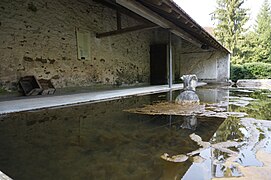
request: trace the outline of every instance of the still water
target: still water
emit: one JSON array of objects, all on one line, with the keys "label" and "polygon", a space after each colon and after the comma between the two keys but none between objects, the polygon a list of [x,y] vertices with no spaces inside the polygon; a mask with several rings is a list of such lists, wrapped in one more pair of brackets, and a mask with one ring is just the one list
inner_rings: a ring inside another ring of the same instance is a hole
[{"label": "still water", "polygon": [[[185,117],[175,115],[165,116],[135,114],[124,111],[128,109],[141,107],[159,102],[168,101],[171,97],[176,98],[179,92],[175,92],[171,95],[164,93],[117,100],[107,102],[33,111],[0,116],[0,170],[12,178],[18,179],[123,179],[209,179],[218,177],[245,176],[239,166],[244,167],[252,166],[259,167],[264,165],[256,156],[257,151],[262,150],[271,153],[271,123],[259,120],[271,120],[271,92],[267,91],[218,88],[204,88],[196,89],[202,103],[210,103],[223,104],[228,111],[248,113],[246,117],[230,117],[226,118],[204,117],[198,117],[196,125],[191,128],[184,126]],[[160,158],[162,154],[167,153],[171,155],[186,154],[201,147],[188,136],[194,133],[201,137],[203,141],[209,142],[214,145],[201,150],[198,154],[181,163],[169,162]],[[233,156],[220,148],[216,148],[215,144],[228,141],[240,143],[238,146],[230,147],[230,145],[222,147],[237,153],[233,162],[228,160]]]}]

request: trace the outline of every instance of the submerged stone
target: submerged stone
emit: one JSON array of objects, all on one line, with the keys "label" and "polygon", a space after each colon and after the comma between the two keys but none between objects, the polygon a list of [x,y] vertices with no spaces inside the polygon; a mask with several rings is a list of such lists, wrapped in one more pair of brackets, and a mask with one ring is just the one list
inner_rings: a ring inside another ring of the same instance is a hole
[{"label": "submerged stone", "polygon": [[182,105],[184,104],[179,104],[168,102],[161,102],[163,103],[159,103],[151,105],[146,105],[145,107],[141,108],[136,108],[125,110],[127,112],[140,114],[157,115],[179,115],[188,116],[192,115],[199,114],[203,113],[205,109],[205,105],[192,104],[188,104]]},{"label": "submerged stone", "polygon": [[196,163],[202,163],[206,160],[200,156],[194,156],[193,158],[193,162]]},{"label": "submerged stone", "polygon": [[271,89],[271,80],[269,79],[240,79],[242,80],[238,80],[236,84],[238,86],[236,87],[243,88],[250,88],[267,89]]},{"label": "submerged stone", "polygon": [[175,101],[175,103],[182,104],[191,104],[189,103],[195,104],[199,104],[199,99],[197,94],[193,91],[192,91],[188,90],[190,91],[185,91],[183,92],[179,95],[177,97]]},{"label": "submerged stone", "polygon": [[161,154],[161,158],[165,160],[170,162],[174,162],[178,163],[181,162],[185,162],[188,158],[188,156],[184,155],[183,154],[170,157],[169,154],[165,153],[162,155]]},{"label": "submerged stone", "polygon": [[207,148],[211,146],[212,145],[208,142],[206,142],[202,141],[202,138],[194,133],[190,135],[191,140],[195,141],[195,143],[196,141],[198,145],[204,147],[202,148]]},{"label": "submerged stone", "polygon": [[[192,156],[200,154],[200,153],[208,148],[212,148],[228,154],[231,157],[237,158],[237,155],[238,153],[228,148],[240,146],[243,143],[229,141],[212,144],[209,142],[203,141],[201,137],[200,136],[193,133],[194,134],[190,134],[189,137],[200,146],[202,147],[185,155],[183,154],[173,156],[171,157],[166,153],[165,152],[162,156],[161,154],[161,158],[167,161],[174,162],[183,162],[187,160],[188,158],[188,156]],[[202,158],[204,159],[203,156]]]}]

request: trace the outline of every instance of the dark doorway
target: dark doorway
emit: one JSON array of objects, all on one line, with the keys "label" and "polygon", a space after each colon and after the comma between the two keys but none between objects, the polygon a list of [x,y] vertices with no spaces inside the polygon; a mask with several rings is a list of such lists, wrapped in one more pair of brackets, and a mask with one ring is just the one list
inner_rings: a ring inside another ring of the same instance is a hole
[{"label": "dark doorway", "polygon": [[151,45],[150,48],[150,84],[153,85],[163,85],[168,83],[167,76],[167,45],[165,44],[161,44],[157,45]]}]

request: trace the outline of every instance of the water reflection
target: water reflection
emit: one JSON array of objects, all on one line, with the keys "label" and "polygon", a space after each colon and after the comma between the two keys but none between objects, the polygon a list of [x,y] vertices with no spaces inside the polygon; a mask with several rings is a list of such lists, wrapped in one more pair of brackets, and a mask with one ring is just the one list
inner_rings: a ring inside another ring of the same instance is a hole
[{"label": "water reflection", "polygon": [[[168,163],[160,159],[160,155],[166,151],[172,154],[176,154],[180,152],[186,153],[198,148],[189,138],[190,130],[179,128],[183,121],[182,117],[176,116],[158,116],[140,115],[123,112],[127,107],[131,108],[140,106],[158,101],[166,100],[166,96],[159,95],[146,96],[88,105],[13,114],[1,117],[0,124],[0,169],[14,179],[67,179],[74,177],[73,179],[171,179],[176,176],[181,178],[192,163],[188,161],[180,165]],[[201,122],[195,132],[201,136],[204,140],[209,140],[224,119],[211,118],[207,119],[201,118]]]},{"label": "water reflection", "polygon": [[[251,118],[235,118],[231,117],[226,120],[220,127],[217,131],[212,139],[213,142],[221,142],[229,140],[234,140],[239,142],[243,142],[243,144],[237,148],[239,153],[237,157],[234,157],[234,160],[227,160],[228,157],[221,153],[217,151],[214,155],[216,159],[220,159],[221,164],[228,164],[235,165],[242,172],[243,176],[247,176],[247,170],[244,169],[244,167],[259,167],[260,169],[255,169],[249,173],[257,176],[258,172],[264,173],[261,170],[261,166],[263,166],[263,159],[257,159],[257,153],[263,151],[261,150],[267,151],[269,144],[270,138],[270,121],[264,121]],[[234,89],[230,95],[237,98],[230,98],[230,105],[229,107],[231,111],[240,112],[246,112],[248,117],[266,117],[270,118],[269,111],[262,111],[268,109],[268,106],[271,102],[268,98],[269,91],[264,95],[263,91],[253,90],[246,90]],[[238,104],[243,104],[238,102],[239,100],[242,102],[247,101],[245,106]],[[269,169],[265,169],[265,173],[271,170],[270,167]],[[223,176],[226,176],[226,172],[222,171]],[[217,178],[221,176],[221,172],[220,174]],[[261,178],[267,178],[262,176]]]},{"label": "water reflection", "polygon": [[185,116],[183,117],[184,121],[181,126],[181,128],[193,130],[196,130],[198,122],[197,121],[197,117],[194,115],[190,116]]},{"label": "water reflection", "polygon": [[[242,166],[258,166],[262,166],[263,160],[256,154],[262,150],[271,153],[271,125],[268,120],[271,116],[270,112],[271,102],[269,90],[265,92],[252,90],[247,91],[220,89],[216,90],[205,88],[197,90],[200,100],[207,103],[215,103],[224,107],[228,111],[246,113],[247,118],[233,117],[224,118],[183,116],[171,115],[145,115],[123,112],[124,109],[140,107],[158,102],[172,100],[177,96],[178,92],[131,98],[101,103],[31,112],[19,113],[0,117],[0,170],[15,179],[71,179],[122,179],[206,179],[221,177],[247,175]],[[166,152],[170,155],[186,154],[202,148],[188,136],[193,133],[201,137],[203,142],[208,142],[212,145],[189,157],[185,162],[180,163],[166,162],[159,157]],[[226,153],[219,148],[214,148],[216,144],[222,143],[228,141],[235,142],[239,145],[226,148],[237,153],[236,157]],[[239,100],[250,102],[245,106],[238,106],[232,102],[238,102]]]}]

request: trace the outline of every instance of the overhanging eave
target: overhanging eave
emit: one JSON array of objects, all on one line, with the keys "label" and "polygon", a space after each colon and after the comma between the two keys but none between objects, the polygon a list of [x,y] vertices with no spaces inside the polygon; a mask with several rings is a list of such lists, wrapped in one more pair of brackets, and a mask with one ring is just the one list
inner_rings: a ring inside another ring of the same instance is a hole
[{"label": "overhanging eave", "polygon": [[202,45],[202,43],[198,40],[186,32],[181,29],[171,22],[160,16],[156,13],[152,11],[143,5],[138,2],[134,1],[126,0],[116,0],[117,3],[122,6],[152,22],[156,24],[165,29],[167,29],[176,35],[180,37],[197,46],[197,47],[201,47]]}]

